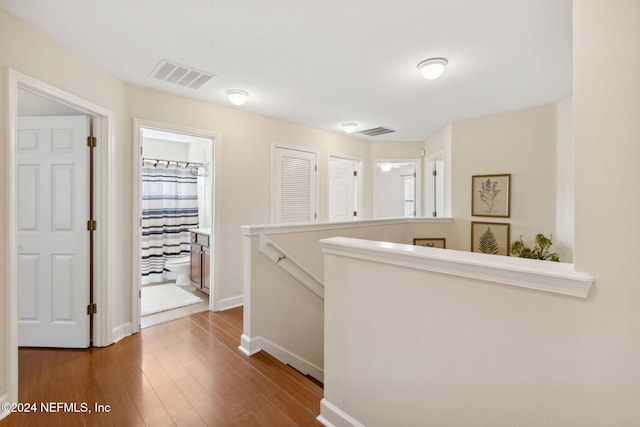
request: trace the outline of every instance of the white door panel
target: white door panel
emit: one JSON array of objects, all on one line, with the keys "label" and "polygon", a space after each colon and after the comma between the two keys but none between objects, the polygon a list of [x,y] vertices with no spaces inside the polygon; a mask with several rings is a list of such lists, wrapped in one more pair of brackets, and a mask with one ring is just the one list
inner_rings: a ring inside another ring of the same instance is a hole
[{"label": "white door panel", "polygon": [[315,153],[279,147],[274,147],[273,155],[274,161],[274,201],[275,207],[274,211],[276,223],[312,222],[316,220],[316,173],[317,157]]},{"label": "white door panel", "polygon": [[358,211],[356,192],[357,186],[357,178],[355,175],[359,167],[358,162],[354,160],[344,159],[336,157],[329,157],[329,221],[348,221],[356,219],[358,217],[353,213]]},{"label": "white door panel", "polygon": [[86,143],[88,118],[81,116],[68,117],[24,117],[19,119],[17,164],[18,186],[18,305],[19,346],[34,346],[83,348],[89,346],[89,317],[86,312],[89,301],[89,234],[86,226],[88,218],[88,150]]}]

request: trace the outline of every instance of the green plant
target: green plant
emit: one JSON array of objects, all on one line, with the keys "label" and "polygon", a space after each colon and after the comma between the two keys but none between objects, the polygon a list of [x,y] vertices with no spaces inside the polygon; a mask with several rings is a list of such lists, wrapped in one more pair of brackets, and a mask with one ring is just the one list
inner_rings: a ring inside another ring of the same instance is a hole
[{"label": "green plant", "polygon": [[519,240],[514,241],[510,246],[511,254],[524,258],[554,261],[559,262],[559,255],[554,252],[548,252],[552,244],[552,238],[551,234],[548,238],[541,233],[538,234],[536,234],[534,247],[532,249],[526,246],[523,241],[521,235]]}]

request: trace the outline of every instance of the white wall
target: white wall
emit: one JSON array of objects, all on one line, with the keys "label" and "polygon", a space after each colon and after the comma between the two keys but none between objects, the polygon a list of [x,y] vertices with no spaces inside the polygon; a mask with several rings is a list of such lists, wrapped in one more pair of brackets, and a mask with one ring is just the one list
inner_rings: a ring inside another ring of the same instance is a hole
[{"label": "white wall", "polygon": [[189,151],[190,144],[186,143],[171,141],[167,141],[149,138],[144,138],[142,150],[143,150],[142,155],[144,158],[155,159],[159,159],[181,161],[189,161]]},{"label": "white wall", "polygon": [[[373,196],[374,206],[374,218],[405,217],[404,208],[404,175],[412,175],[417,171],[414,163],[392,168],[388,173],[383,171],[375,165],[381,163],[378,161],[374,161],[375,172],[374,181],[374,192]],[[417,193],[415,197],[420,197]]]}]

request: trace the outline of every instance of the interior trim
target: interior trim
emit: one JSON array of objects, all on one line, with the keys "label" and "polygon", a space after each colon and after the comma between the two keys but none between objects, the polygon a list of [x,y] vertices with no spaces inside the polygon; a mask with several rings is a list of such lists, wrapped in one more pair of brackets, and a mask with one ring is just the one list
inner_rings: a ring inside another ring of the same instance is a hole
[{"label": "interior trim", "polygon": [[452,218],[408,218],[402,217],[400,218],[390,218],[366,220],[358,220],[342,222],[327,222],[315,223],[293,224],[273,224],[242,226],[241,229],[244,236],[251,236],[315,231],[334,229],[353,228],[386,225],[416,223],[452,223]]},{"label": "interior trim", "polygon": [[444,249],[340,237],[320,240],[323,253],[348,257],[421,270],[429,271],[540,291],[582,298],[587,298],[594,279],[589,273],[575,272],[573,264],[537,260]]}]

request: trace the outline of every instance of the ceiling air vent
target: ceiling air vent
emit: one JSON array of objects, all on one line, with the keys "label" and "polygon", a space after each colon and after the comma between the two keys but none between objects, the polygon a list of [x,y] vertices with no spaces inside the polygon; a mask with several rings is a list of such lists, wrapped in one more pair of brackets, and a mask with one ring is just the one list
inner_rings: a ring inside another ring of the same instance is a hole
[{"label": "ceiling air vent", "polygon": [[369,136],[376,136],[395,132],[396,131],[387,128],[381,127],[375,127],[377,128],[373,128],[365,130],[359,131],[359,133]]},{"label": "ceiling air vent", "polygon": [[150,75],[152,77],[166,82],[173,83],[189,88],[198,89],[214,77],[214,75],[185,66],[164,59],[159,62]]}]

